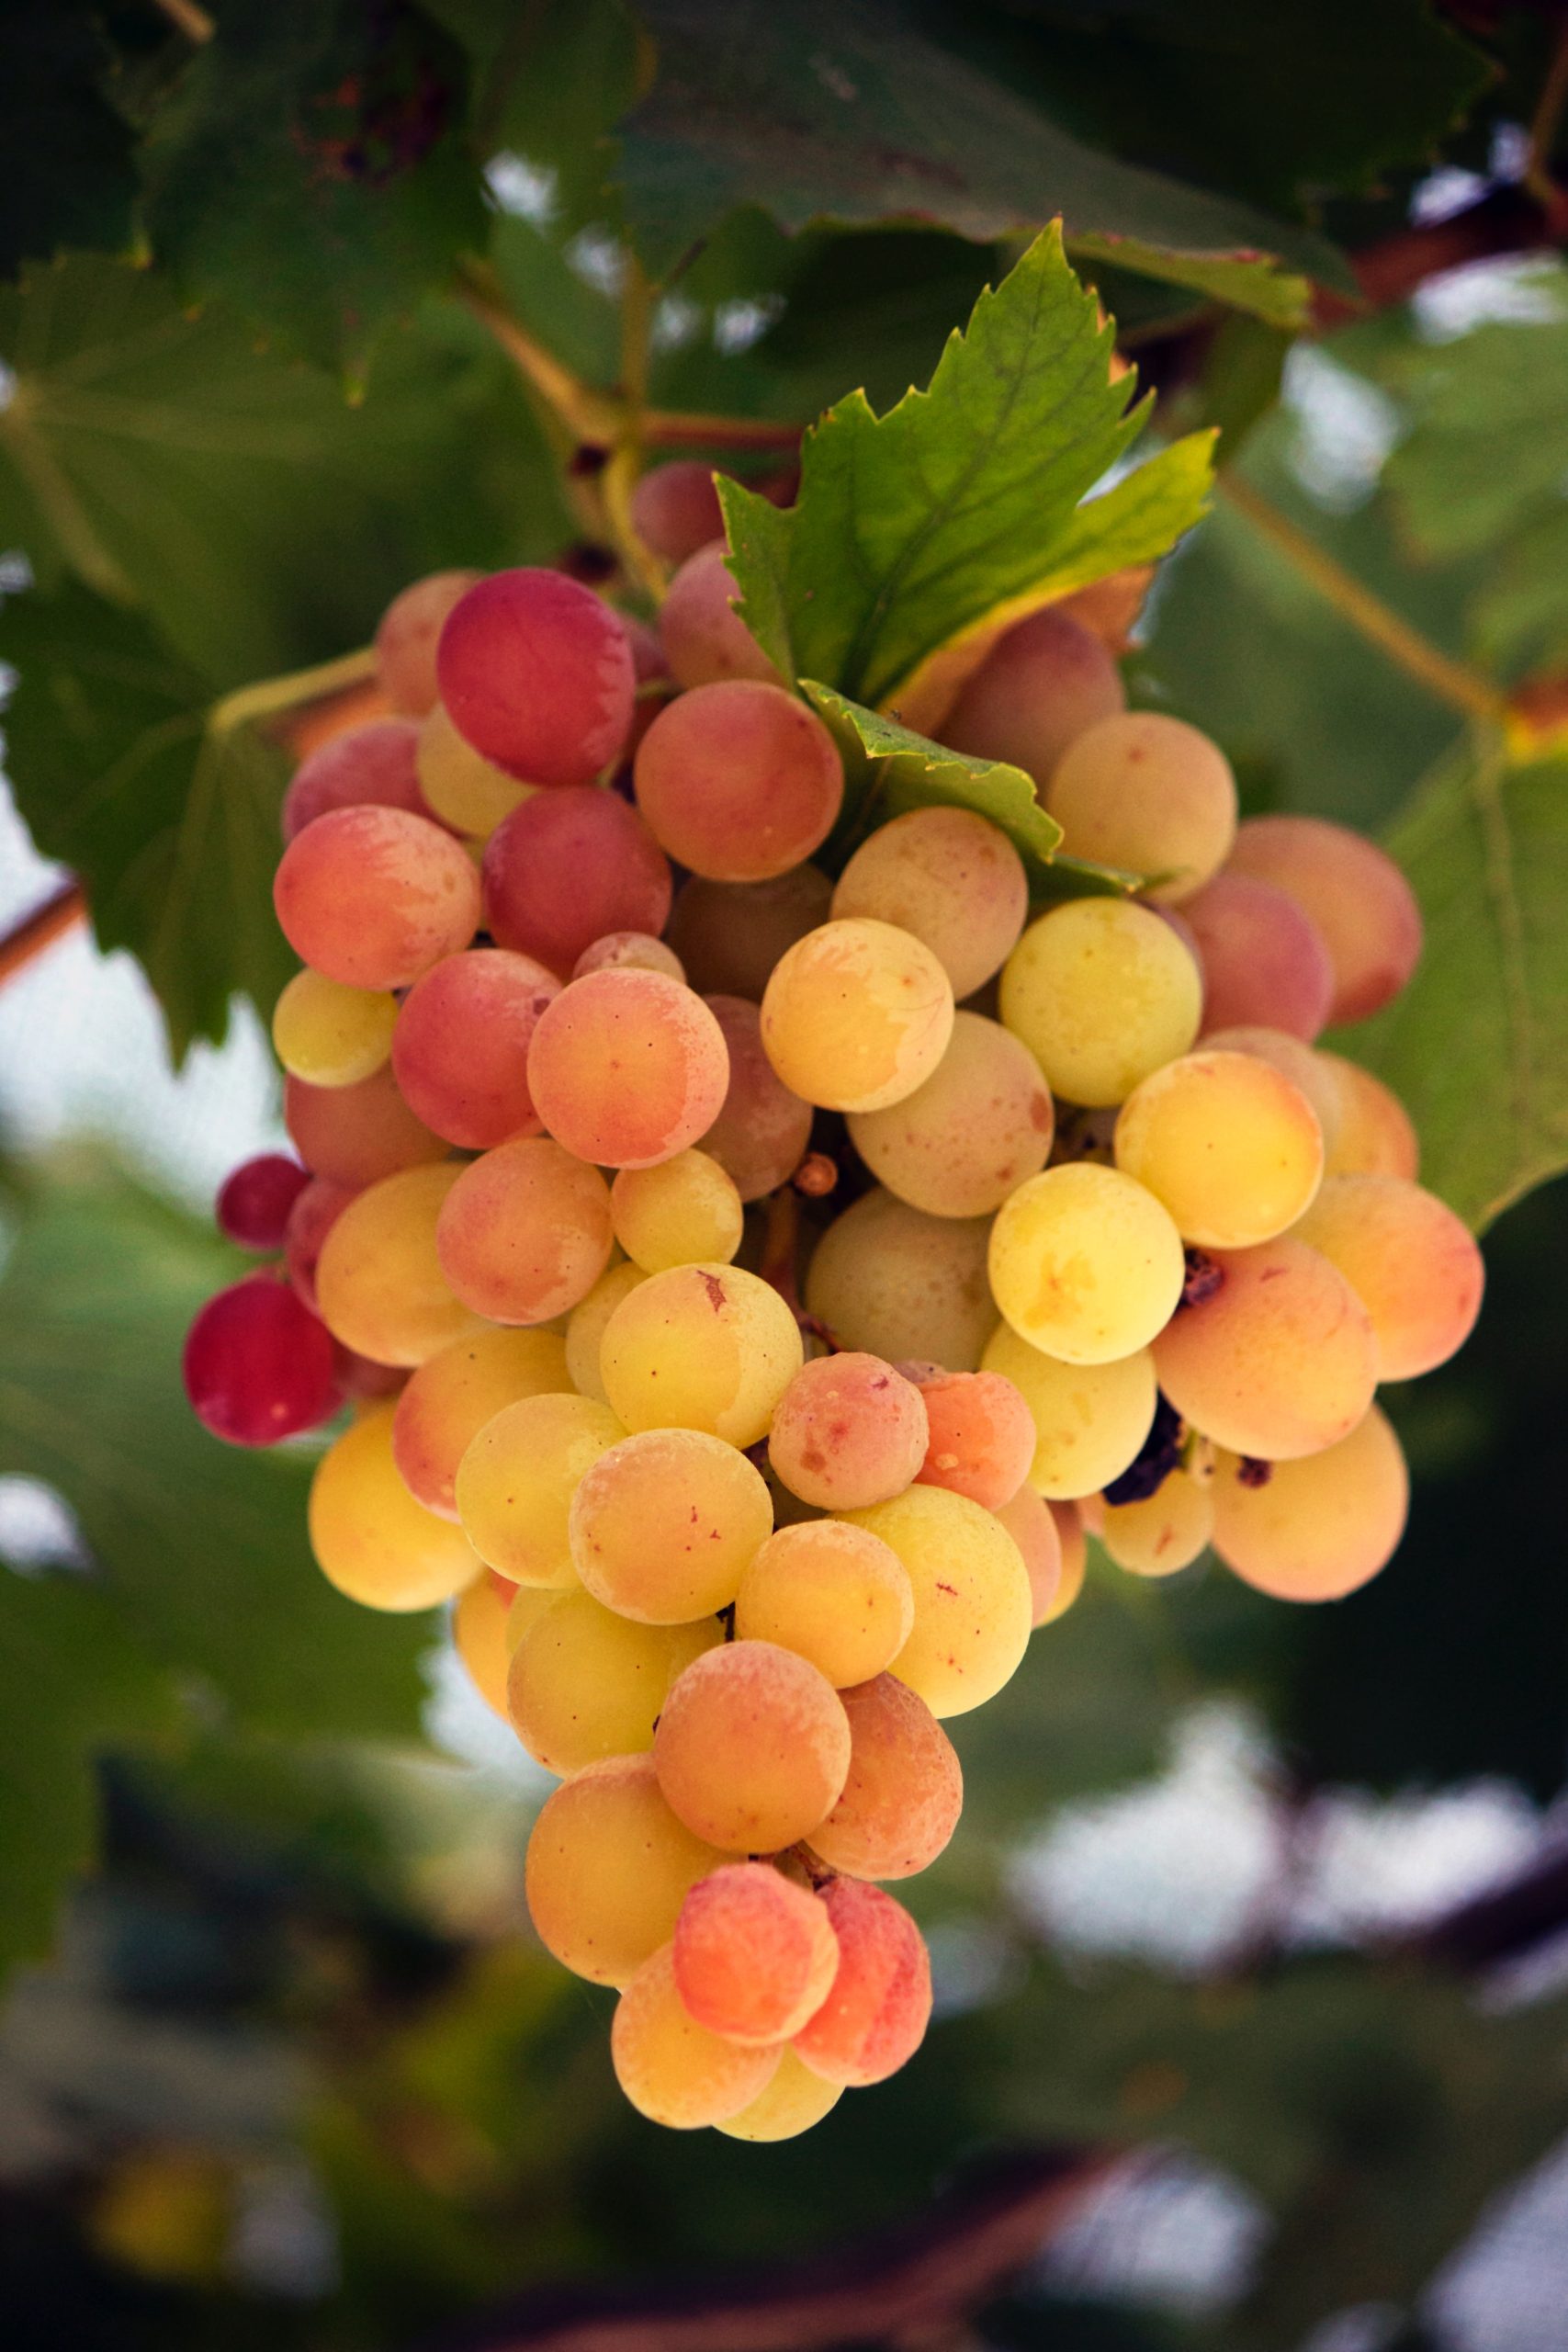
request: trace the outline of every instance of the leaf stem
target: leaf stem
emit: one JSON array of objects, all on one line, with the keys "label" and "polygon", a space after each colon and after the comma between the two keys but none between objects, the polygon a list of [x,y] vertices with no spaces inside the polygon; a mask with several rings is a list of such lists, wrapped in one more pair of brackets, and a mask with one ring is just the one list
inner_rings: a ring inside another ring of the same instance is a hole
[{"label": "leaf stem", "polygon": [[373,678],[378,662],[374,647],[368,647],[306,669],[254,683],[222,696],[212,705],[207,722],[209,733],[222,734],[246,724],[328,697]]},{"label": "leaf stem", "polygon": [[806,428],[802,425],[764,419],[750,419],[702,413],[649,410],[642,419],[642,438],[649,447],[710,447],[740,449],[795,450]]},{"label": "leaf stem", "polygon": [[623,403],[585,385],[521,324],[499,295],[490,273],[473,264],[459,269],[458,296],[483,324],[578,445],[614,447],[623,429]]},{"label": "leaf stem", "polygon": [[1568,18],[1561,24],[1529,129],[1527,159],[1520,181],[1540,204],[1550,219],[1561,221],[1565,198],[1551,171],[1551,154],[1564,106],[1568,101]]},{"label": "leaf stem", "polygon": [[1223,470],[1215,479],[1220,492],[1352,627],[1437,698],[1470,718],[1500,724],[1506,717],[1506,698],[1478,673],[1441,652],[1237,473]]}]

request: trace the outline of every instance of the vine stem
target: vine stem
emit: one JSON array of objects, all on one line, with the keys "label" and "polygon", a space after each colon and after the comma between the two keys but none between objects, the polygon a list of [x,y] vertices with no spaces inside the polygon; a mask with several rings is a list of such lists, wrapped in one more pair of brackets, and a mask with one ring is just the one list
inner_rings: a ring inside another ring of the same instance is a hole
[{"label": "vine stem", "polygon": [[152,6],[194,43],[204,44],[215,38],[216,27],[213,17],[194,0],[152,0]]},{"label": "vine stem", "polygon": [[1216,480],[1221,493],[1352,627],[1427,691],[1469,718],[1500,725],[1509,714],[1506,699],[1477,673],[1436,649],[1400,616],[1236,473],[1224,471]]},{"label": "vine stem", "polygon": [[0,936],[0,986],[17,974],[65,933],[87,917],[85,892],[80,882],[72,877],[58,887],[50,896]]},{"label": "vine stem", "polygon": [[1564,196],[1551,169],[1551,153],[1568,95],[1568,18],[1560,27],[1553,51],[1529,128],[1526,166],[1520,179],[1551,220],[1561,229],[1566,209]]}]

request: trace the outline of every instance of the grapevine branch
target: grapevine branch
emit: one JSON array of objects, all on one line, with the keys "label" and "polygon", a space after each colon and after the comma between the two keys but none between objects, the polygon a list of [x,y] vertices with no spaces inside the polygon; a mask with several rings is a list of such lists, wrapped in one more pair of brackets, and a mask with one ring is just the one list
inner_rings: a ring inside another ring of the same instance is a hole
[{"label": "grapevine branch", "polygon": [[85,897],[81,883],[70,878],[20,920],[0,938],[0,984],[14,976],[59,938],[86,917]]}]

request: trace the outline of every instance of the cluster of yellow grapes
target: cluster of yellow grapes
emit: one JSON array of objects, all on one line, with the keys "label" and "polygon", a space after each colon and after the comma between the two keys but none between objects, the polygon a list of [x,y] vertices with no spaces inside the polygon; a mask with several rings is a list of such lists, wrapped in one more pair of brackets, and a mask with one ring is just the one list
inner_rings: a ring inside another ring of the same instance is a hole
[{"label": "cluster of yellow grapes", "polygon": [[[968,808],[920,807],[842,840],[843,771],[831,735],[780,679],[732,610],[708,483],[671,466],[643,484],[640,527],[678,569],[656,635],[559,573],[439,574],[397,599],[379,634],[382,712],[310,752],[290,786],[276,904],[301,963],[274,1026],[299,1160],[249,1163],[220,1201],[226,1230],[283,1259],[209,1303],[186,1348],[192,1402],[219,1435],[260,1443],[354,1411],[319,1462],[309,1510],[311,1544],[334,1586],[375,1609],[454,1603],[455,1643],[479,1690],[560,1785],[543,1806],[527,1854],[527,1896],[539,1938],[571,1970],[620,1990],[611,2049],[626,2096],[651,2119],[763,2141],[793,2135],[910,2056],[931,2006],[926,1947],[887,1884],[924,1870],[953,1835],[963,1781],[944,1722],[990,1699],[1082,1584],[1087,1529],[1122,1569],[1161,1577],[1213,1550],[1248,1583],[1294,1600],[1344,1595],[1384,1565],[1404,1526],[1405,1471],[1373,1391],[1443,1361],[1479,1310],[1480,1255],[1460,1220],[1416,1183],[1414,1132],[1386,1089],[1314,1038],[1388,1000],[1415,966],[1420,922],[1398,869],[1344,828],[1283,816],[1240,824],[1224,755],[1178,719],[1128,710],[1097,598],[1024,620],[988,651],[944,723],[953,748],[1025,768],[1076,856],[1124,870],[1139,886],[1031,909],[1025,866],[1005,832]],[[810,861],[835,836],[837,879]]]}]

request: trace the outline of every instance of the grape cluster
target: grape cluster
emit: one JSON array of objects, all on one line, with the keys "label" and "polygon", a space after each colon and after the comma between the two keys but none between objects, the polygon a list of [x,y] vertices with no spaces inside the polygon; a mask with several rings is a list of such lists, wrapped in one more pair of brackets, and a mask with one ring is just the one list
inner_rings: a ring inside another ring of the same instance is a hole
[{"label": "grape cluster", "polygon": [[1163,1577],[1213,1548],[1247,1583],[1294,1600],[1343,1595],[1387,1561],[1404,1524],[1405,1471],[1373,1390],[1443,1361],[1479,1310],[1480,1257],[1460,1221],[1416,1183],[1414,1132],[1386,1089],[1314,1038],[1385,1003],[1416,963],[1420,923],[1398,869],[1345,829],[1292,816],[1237,822],[1232,774],[1216,746],[1175,718],[1125,709],[1107,594],[1014,626],[963,685],[943,731],[952,747],[1031,773],[1072,854],[1143,879],[1031,910],[1025,866],[1007,833],[967,807],[925,806],[865,829],[834,880],[810,862],[840,824],[845,779],[833,736],[778,675],[732,608],[711,481],[672,466],[640,485],[635,517],[678,568],[656,632],[554,571],[436,574],[396,599],[377,638],[386,713],[312,750],[288,787],[275,904],[300,965],[273,1023],[297,1160],[269,1155],[235,1171],[218,1201],[221,1228],[275,1262],[209,1301],[186,1343],[187,1391],[207,1426],[233,1443],[267,1444],[350,1413],[314,1472],[309,1535],[324,1575],[349,1598],[392,1611],[454,1601],[454,1641],[480,1692],[558,1781],[527,1850],[527,1898],[539,1938],[569,1969],[619,1990],[612,2053],[627,2097],[655,2120],[763,2141],[793,2135],[910,2056],[930,2015],[931,1969],[919,1929],[886,1886],[924,1870],[954,1833],[963,1779],[944,1723],[994,1696],[1082,1583],[1087,1529],[1124,1570]]}]

